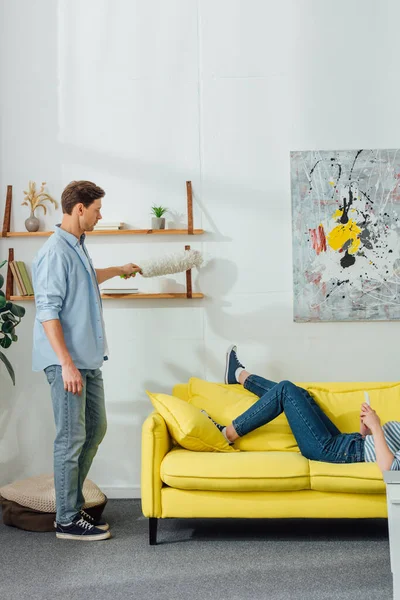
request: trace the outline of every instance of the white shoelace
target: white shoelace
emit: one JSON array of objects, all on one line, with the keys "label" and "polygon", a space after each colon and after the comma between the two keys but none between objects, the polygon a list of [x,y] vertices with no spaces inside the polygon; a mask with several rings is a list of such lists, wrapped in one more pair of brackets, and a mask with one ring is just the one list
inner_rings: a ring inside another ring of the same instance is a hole
[{"label": "white shoelace", "polygon": [[90,521],[94,521],[94,518],[83,510],[81,510],[80,513],[83,517],[85,519],[90,522]]},{"label": "white shoelace", "polygon": [[93,525],[92,525],[82,518],[76,522],[76,526],[77,525],[85,529],[90,530],[93,528]]}]

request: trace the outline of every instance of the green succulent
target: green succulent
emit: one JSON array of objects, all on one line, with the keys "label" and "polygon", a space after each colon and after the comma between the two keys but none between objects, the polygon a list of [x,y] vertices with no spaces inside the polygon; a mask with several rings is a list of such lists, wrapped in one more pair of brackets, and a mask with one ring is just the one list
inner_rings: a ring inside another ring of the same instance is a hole
[{"label": "green succulent", "polygon": [[168,210],[168,208],[160,206],[158,206],[158,207],[154,205],[151,210],[152,210],[152,212],[157,218],[161,218]]},{"label": "green succulent", "polygon": [[[4,283],[4,277],[0,273],[0,347],[6,349],[10,347],[12,343],[18,341],[18,337],[15,333],[15,329],[21,321],[23,316],[25,315],[25,308],[21,307],[6,299],[5,294],[2,290]],[[13,382],[15,386],[15,375],[13,367],[3,352],[0,351],[0,360],[5,366]],[[7,261],[0,262],[0,269],[5,265]]]}]

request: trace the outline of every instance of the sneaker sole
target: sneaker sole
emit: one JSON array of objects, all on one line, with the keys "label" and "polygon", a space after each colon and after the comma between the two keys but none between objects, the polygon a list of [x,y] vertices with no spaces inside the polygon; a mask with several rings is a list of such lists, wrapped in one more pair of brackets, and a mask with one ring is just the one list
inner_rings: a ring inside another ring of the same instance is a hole
[{"label": "sneaker sole", "polygon": [[104,534],[88,535],[77,535],[62,533],[56,533],[56,537],[59,539],[63,539],[83,541],[100,541],[111,538],[111,532],[107,530]]},{"label": "sneaker sole", "polygon": [[229,362],[229,358],[232,351],[236,344],[232,344],[228,349],[228,350],[226,354],[226,360],[225,379],[225,384],[228,384],[228,380]]}]

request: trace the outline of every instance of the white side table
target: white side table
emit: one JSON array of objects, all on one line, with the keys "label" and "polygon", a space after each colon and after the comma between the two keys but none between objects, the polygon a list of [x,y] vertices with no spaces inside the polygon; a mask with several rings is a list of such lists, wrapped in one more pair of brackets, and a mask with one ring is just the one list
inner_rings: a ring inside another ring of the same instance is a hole
[{"label": "white side table", "polygon": [[386,484],[388,511],[389,540],[390,546],[390,553],[391,569],[393,576],[393,596],[394,600],[400,600],[400,471],[384,471],[384,480]]}]

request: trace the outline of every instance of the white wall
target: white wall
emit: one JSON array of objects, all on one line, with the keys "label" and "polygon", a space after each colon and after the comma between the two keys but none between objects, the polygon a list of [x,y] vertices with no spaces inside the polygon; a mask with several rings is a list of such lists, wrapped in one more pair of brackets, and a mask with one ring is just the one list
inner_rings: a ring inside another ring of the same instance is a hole
[{"label": "white wall", "polygon": [[[7,183],[14,187],[12,230],[23,230],[28,208],[19,205],[28,180],[47,181],[49,191],[58,199],[64,186],[73,179],[89,178],[105,188],[104,219],[124,221],[133,228],[149,227],[151,203],[167,204],[181,223],[186,206],[185,180],[192,179],[195,196],[195,226],[207,229],[207,235],[190,241],[193,247],[204,250],[213,259],[195,278],[195,288],[206,293],[207,299],[195,301],[105,301],[105,313],[111,356],[104,368],[109,428],[89,475],[111,496],[139,496],[141,423],[152,409],[144,389],[169,392],[174,384],[195,376],[222,381],[225,349],[232,340],[239,343],[240,355],[249,368],[276,380],[398,380],[398,322],[293,324],[292,314],[292,277],[289,151],[297,149],[393,148],[399,146],[398,98],[400,90],[398,25],[400,6],[396,0],[221,0],[2,0],[0,47],[1,117],[0,207],[2,216]],[[17,384],[14,389],[2,367],[0,371],[0,484],[27,476],[51,471],[54,429],[49,392],[43,375],[31,373],[31,346],[34,306],[26,301],[27,314],[18,330],[20,338],[8,354],[16,369]],[[183,248],[187,238],[98,237],[89,239],[89,248],[98,267],[124,263]],[[8,247],[14,246],[16,257],[29,265],[44,239],[0,239],[0,257],[6,257]],[[141,281],[141,290],[178,289],[185,283],[183,275],[168,281]],[[51,208],[41,227],[47,230],[60,220],[60,212]]]}]

